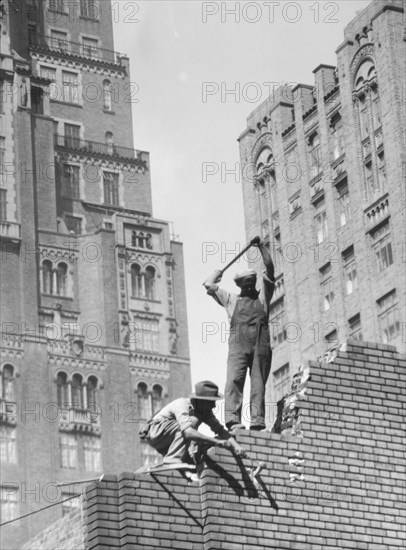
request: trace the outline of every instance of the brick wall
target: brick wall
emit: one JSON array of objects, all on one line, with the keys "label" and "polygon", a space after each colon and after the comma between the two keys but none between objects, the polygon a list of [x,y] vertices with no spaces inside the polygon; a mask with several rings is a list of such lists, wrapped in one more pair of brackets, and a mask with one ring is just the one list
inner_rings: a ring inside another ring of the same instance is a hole
[{"label": "brick wall", "polygon": [[[199,483],[188,486],[179,473],[152,476],[125,473],[120,476],[105,476],[102,481],[87,487],[84,503],[85,548],[103,550],[118,548],[151,550],[155,548],[251,550],[267,548],[307,550],[345,549],[385,550],[404,547],[406,541],[405,520],[405,448],[402,444],[406,379],[406,359],[389,346],[348,341],[338,352],[327,354],[322,362],[309,362],[294,378],[291,395],[286,398],[282,421],[282,433],[239,431],[238,438],[248,451],[248,458],[241,461],[223,449],[211,450]],[[261,460],[265,468],[255,478],[252,471]],[[80,540],[75,548],[82,548]]]},{"label": "brick wall", "polygon": [[83,509],[82,510],[81,506],[50,526],[23,547],[27,550],[54,550],[62,548],[65,550],[84,550],[84,535],[85,531],[83,527]]}]

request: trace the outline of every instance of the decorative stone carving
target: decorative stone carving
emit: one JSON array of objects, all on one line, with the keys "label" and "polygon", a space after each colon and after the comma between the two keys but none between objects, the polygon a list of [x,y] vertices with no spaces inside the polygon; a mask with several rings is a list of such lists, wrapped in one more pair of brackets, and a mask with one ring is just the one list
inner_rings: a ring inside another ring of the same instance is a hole
[{"label": "decorative stone carving", "polygon": [[267,144],[272,145],[272,132],[267,132],[263,133],[256,141],[253,146],[252,151],[252,157],[256,157],[261,148]]},{"label": "decorative stone carving", "polygon": [[361,63],[364,57],[369,56],[373,56],[374,54],[374,46],[371,42],[367,44],[363,45],[357,52],[354,56],[351,62],[350,69],[351,67],[351,77],[354,78],[359,66]]}]

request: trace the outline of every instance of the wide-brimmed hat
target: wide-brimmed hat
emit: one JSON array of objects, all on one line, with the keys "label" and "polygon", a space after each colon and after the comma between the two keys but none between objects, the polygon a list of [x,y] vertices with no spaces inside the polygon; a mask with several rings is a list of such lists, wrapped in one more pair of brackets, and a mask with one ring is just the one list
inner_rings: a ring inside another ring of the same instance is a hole
[{"label": "wide-brimmed hat", "polygon": [[190,397],[191,398],[203,400],[210,400],[215,401],[219,399],[223,398],[223,395],[219,394],[219,389],[217,385],[210,381],[200,381],[195,386],[195,393],[191,394]]},{"label": "wide-brimmed hat", "polygon": [[242,272],[238,273],[234,276],[234,281],[238,286],[244,281],[251,279],[256,280],[257,275],[255,271],[253,269],[249,269]]}]

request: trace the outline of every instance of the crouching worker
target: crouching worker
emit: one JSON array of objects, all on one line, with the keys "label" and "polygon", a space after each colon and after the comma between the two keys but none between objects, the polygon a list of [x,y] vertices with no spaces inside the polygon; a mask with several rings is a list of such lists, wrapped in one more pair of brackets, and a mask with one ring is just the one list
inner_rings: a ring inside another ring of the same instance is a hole
[{"label": "crouching worker", "polygon": [[[218,392],[218,386],[208,380],[195,384],[195,393],[188,398],[178,398],[161,409],[149,422],[146,429],[139,436],[144,439],[157,451],[163,456],[163,465],[172,466],[179,464],[193,464],[192,452],[197,453],[197,449],[204,450],[213,446],[227,448],[238,456],[245,457],[245,451],[215,417],[213,411],[217,400],[223,398]],[[205,435],[197,431],[201,423],[207,424],[219,439]]]}]

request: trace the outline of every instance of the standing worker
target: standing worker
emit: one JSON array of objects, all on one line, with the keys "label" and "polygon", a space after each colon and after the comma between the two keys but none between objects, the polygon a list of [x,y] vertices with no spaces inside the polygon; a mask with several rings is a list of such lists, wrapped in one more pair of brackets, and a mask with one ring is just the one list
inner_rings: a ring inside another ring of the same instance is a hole
[{"label": "standing worker", "polygon": [[254,270],[250,269],[235,276],[234,281],[241,290],[239,296],[218,287],[224,270],[216,270],[204,283],[207,293],[226,309],[230,323],[229,349],[227,364],[227,373],[225,393],[225,417],[226,425],[229,430],[244,427],[241,423],[241,416],[243,400],[243,393],[247,370],[249,369],[251,380],[250,407],[251,422],[250,429],[255,430],[265,429],[265,387],[270,372],[272,355],[268,322],[269,316],[269,307],[273,294],[275,285],[274,276],[274,266],[268,249],[258,236],[251,241],[250,246],[256,246],[260,250],[266,269],[263,273],[263,291],[259,292],[256,288],[257,276]]}]

